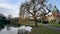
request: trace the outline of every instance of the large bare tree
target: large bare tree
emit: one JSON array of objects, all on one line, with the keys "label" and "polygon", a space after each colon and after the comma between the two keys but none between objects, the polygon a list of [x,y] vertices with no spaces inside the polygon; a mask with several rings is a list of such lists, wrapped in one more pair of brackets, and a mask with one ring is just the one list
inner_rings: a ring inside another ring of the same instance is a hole
[{"label": "large bare tree", "polygon": [[[50,5],[52,4],[49,4],[45,1],[47,0],[31,0],[30,2],[26,2],[21,5],[20,10],[20,15],[19,13],[20,17],[24,18],[24,15],[28,13],[28,16],[29,14],[32,18],[33,17],[35,24],[35,26],[38,26],[37,21],[37,17],[40,17],[41,14],[44,14],[44,16],[48,14],[48,13],[52,11],[50,10],[52,6]],[[47,11],[48,11],[48,12],[47,13]]]}]

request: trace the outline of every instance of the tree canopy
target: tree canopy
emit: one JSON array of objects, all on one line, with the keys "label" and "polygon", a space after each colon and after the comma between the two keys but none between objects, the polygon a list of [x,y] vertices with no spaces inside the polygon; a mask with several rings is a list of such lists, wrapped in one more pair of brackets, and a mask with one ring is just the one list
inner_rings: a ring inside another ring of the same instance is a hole
[{"label": "tree canopy", "polygon": [[[33,17],[35,24],[36,27],[37,25],[37,17],[40,17],[41,14],[44,14],[44,16],[48,14],[48,13],[52,11],[50,10],[52,6],[51,4],[47,4],[47,0],[32,0],[29,2],[22,3],[21,8],[20,6],[20,11],[19,16],[23,18],[26,16],[27,17],[25,14],[28,14],[29,16],[30,18],[30,16]],[[47,13],[47,11],[48,11],[48,12]]]}]

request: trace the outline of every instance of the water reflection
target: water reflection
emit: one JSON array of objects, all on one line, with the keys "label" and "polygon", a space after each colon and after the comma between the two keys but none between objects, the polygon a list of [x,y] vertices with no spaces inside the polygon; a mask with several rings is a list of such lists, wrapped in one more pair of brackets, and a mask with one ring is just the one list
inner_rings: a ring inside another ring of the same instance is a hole
[{"label": "water reflection", "polygon": [[18,34],[29,34],[29,32],[31,32],[32,27],[28,26],[21,26],[18,30]]},{"label": "water reflection", "polygon": [[[24,34],[27,33],[31,31],[32,27],[29,26],[21,26],[21,27],[11,27],[11,26],[5,26],[5,28],[0,31],[0,34],[20,34],[21,33],[21,34],[23,33]],[[21,33],[21,32],[23,32]],[[25,31],[25,32],[24,32]]]},{"label": "water reflection", "polygon": [[0,34],[17,34],[18,30],[17,29],[19,28],[9,27],[8,29],[6,25],[5,28],[0,31]]}]

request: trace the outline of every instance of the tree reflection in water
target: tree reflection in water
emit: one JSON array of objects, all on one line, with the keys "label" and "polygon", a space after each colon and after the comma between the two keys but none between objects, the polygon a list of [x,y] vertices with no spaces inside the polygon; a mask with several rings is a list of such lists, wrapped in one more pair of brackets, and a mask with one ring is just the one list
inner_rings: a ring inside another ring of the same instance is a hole
[{"label": "tree reflection in water", "polygon": [[17,34],[20,33],[18,34],[23,33],[25,34],[26,33],[29,34],[27,33],[31,32],[32,27],[28,26],[24,26],[18,27],[14,27],[8,26],[10,27],[5,26],[5,28],[0,31],[0,34]]}]

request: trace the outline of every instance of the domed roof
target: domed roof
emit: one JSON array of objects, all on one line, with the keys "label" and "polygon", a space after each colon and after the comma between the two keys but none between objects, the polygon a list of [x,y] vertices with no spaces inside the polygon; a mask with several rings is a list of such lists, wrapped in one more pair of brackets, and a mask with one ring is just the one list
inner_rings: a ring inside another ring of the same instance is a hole
[{"label": "domed roof", "polygon": [[58,12],[59,14],[59,11],[56,6],[56,4],[53,9],[53,13]]}]

